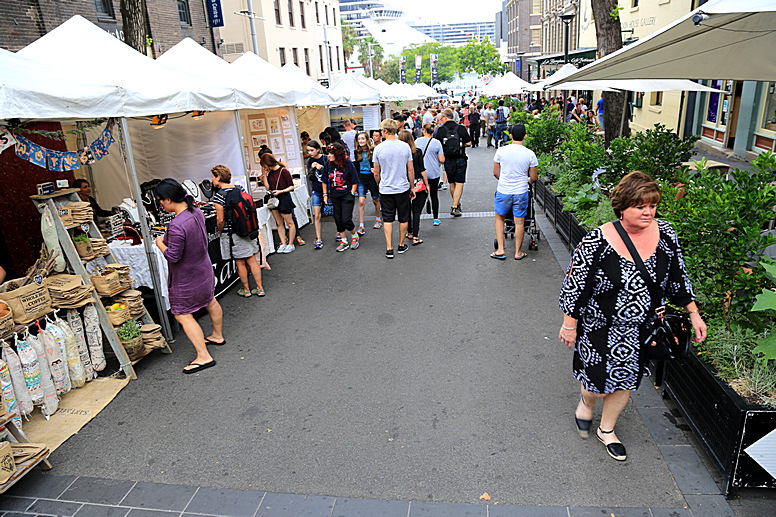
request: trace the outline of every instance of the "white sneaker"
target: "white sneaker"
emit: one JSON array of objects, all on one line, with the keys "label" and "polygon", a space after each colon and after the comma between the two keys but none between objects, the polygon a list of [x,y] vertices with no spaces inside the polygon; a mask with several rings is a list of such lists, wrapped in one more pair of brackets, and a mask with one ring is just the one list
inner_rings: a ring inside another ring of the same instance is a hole
[{"label": "white sneaker", "polygon": [[291,244],[289,245],[287,245],[286,248],[285,253],[290,253],[296,250],[295,245]]},{"label": "white sneaker", "polygon": [[276,252],[279,253],[287,253],[286,248],[287,250],[287,245],[283,244],[282,244],[277,248]]}]

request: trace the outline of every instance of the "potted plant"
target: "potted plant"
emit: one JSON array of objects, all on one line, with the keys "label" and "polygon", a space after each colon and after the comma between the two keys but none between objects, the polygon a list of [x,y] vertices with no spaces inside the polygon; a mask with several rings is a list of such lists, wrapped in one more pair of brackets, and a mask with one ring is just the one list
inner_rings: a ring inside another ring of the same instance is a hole
[{"label": "potted plant", "polygon": [[93,250],[87,234],[83,233],[79,233],[74,235],[72,239],[78,253],[81,258],[91,258],[93,255]]}]

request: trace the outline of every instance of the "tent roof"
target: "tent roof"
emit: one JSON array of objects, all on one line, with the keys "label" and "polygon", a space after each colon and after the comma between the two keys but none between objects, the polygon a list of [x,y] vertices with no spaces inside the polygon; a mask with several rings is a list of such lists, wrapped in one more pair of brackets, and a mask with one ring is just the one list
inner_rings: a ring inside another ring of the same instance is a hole
[{"label": "tent roof", "polygon": [[[221,110],[234,109],[234,90],[208,84],[191,75],[172,70],[148,57],[141,54],[82,17],[76,15],[18,52],[22,56],[76,72],[87,68],[92,75],[98,77],[98,81],[112,83],[124,90],[120,113],[112,110],[104,115],[119,116],[139,116],[197,110]],[[45,95],[56,96],[57,83],[49,83],[50,90]],[[88,48],[88,58],[84,53]]]},{"label": "tent roof", "polygon": [[292,106],[296,105],[307,100],[303,92],[296,92],[294,80],[279,69],[252,52],[247,52],[229,65],[234,71],[267,91],[263,99],[263,104],[261,108]]},{"label": "tent roof", "polygon": [[[761,55],[764,50],[776,48],[776,3],[772,0],[713,0],[654,33],[632,44],[589,64],[567,79],[573,80],[624,79],[711,79],[726,78],[757,81],[776,81],[776,60],[766,57],[753,61],[749,57]],[[697,15],[708,15],[696,25],[692,18]]]},{"label": "tent roof", "polygon": [[642,92],[671,91],[686,91],[721,92],[721,90],[716,89],[685,79],[616,79],[612,80],[584,81],[576,81],[566,82],[546,88],[552,90],[599,90],[612,89]]},{"label": "tent roof", "polygon": [[503,75],[495,78],[481,89],[484,95],[495,96],[510,95],[524,92],[531,85],[510,71]]},{"label": "tent roof", "polygon": [[353,104],[378,104],[381,99],[380,92],[358,80],[354,74],[345,74],[345,76],[336,84],[329,88],[330,94],[334,96],[346,99],[346,103]]},{"label": "tent roof", "polygon": [[[0,48],[0,120],[15,118],[26,119],[59,119],[96,118],[122,114],[122,88],[105,82],[95,81],[83,82],[70,71],[65,70],[32,60]],[[54,83],[51,78],[57,78]]]},{"label": "tent roof", "polygon": [[282,66],[280,70],[295,81],[298,89],[309,91],[309,105],[318,105],[341,104],[347,101],[343,98],[335,98],[331,95],[329,90],[313,79],[309,76],[296,65],[290,62]]},{"label": "tent roof", "polygon": [[158,58],[157,62],[170,68],[195,75],[200,79],[225,88],[234,88],[238,108],[261,108],[261,98],[267,91],[260,85],[246,78],[231,67],[228,62],[208,51],[192,39],[187,37],[169,49]]}]

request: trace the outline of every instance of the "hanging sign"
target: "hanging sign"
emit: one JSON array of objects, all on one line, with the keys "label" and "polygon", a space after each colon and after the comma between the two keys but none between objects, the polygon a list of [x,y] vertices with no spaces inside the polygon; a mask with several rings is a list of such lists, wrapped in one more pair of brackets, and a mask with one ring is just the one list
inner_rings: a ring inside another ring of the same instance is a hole
[{"label": "hanging sign", "polygon": [[430,65],[431,79],[432,85],[438,82],[438,74],[437,70],[438,58],[438,54],[430,54]]},{"label": "hanging sign", "polygon": [[0,128],[0,154],[6,149],[16,144],[16,141],[11,132],[6,128]]},{"label": "hanging sign", "polygon": [[400,83],[405,85],[406,81],[406,66],[407,56],[405,55],[401,55],[400,58]]},{"label": "hanging sign", "polygon": [[415,77],[415,84],[420,83],[421,78],[422,56],[423,55],[416,55],[415,58],[415,68],[416,72]]},{"label": "hanging sign", "polygon": [[206,5],[207,7],[208,15],[211,27],[224,27],[224,20],[221,3],[221,0],[205,0]]}]

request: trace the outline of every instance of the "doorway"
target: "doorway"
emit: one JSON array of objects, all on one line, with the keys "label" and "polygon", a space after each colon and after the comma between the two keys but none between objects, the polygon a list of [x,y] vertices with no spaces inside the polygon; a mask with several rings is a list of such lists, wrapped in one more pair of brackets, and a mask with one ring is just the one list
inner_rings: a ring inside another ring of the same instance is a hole
[{"label": "doorway", "polygon": [[726,147],[732,149],[734,146],[739,109],[741,101],[743,85],[743,81],[735,81],[733,84],[733,95],[729,96],[730,105],[727,110],[726,115],[728,123],[727,124],[728,129],[727,136]]}]

